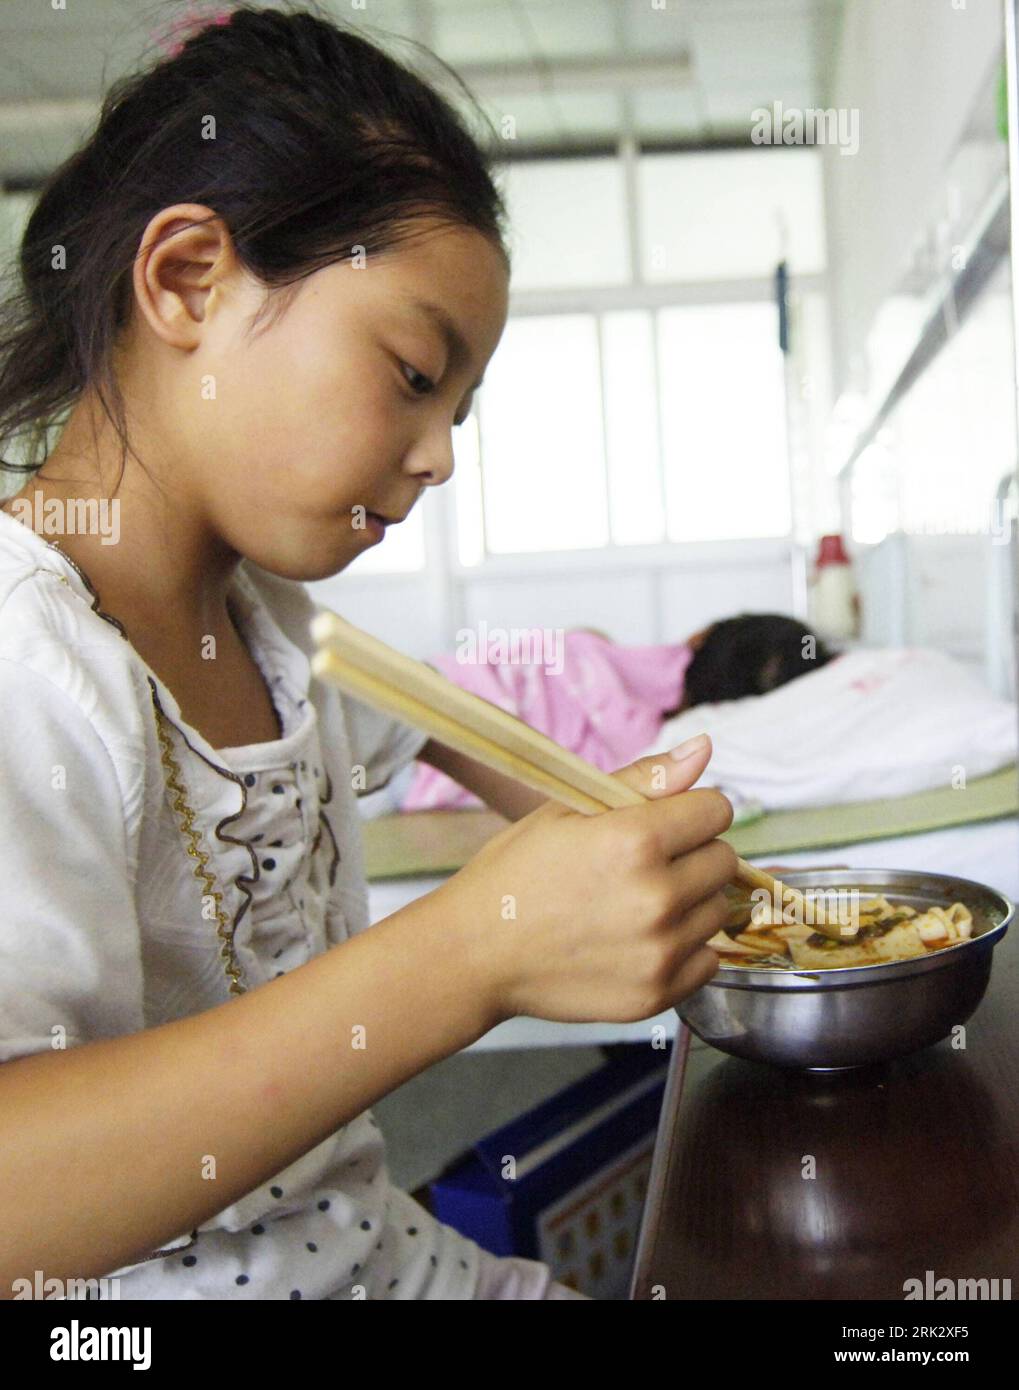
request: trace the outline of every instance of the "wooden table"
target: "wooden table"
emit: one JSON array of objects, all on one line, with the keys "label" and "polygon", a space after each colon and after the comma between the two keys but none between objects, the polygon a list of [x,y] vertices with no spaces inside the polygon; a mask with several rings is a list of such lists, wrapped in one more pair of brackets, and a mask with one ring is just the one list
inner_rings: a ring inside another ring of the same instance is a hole
[{"label": "wooden table", "polygon": [[673,1051],[630,1292],[633,1299],[902,1299],[909,1278],[1012,1279],[1013,1297],[1019,1297],[1019,925],[1014,923],[995,949],[989,991],[966,1025],[966,1049],[955,1050],[948,1039],[898,1061],[837,1074],[797,1073],[729,1056],[703,1043],[682,1026]]}]

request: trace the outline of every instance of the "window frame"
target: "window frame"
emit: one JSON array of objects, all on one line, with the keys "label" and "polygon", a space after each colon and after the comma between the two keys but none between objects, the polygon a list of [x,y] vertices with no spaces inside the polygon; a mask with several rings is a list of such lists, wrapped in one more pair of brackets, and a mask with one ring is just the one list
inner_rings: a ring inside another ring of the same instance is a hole
[{"label": "window frame", "polygon": [[[581,314],[594,315],[600,343],[602,315],[620,310],[658,310],[676,307],[774,302],[774,284],[770,278],[747,280],[698,282],[548,291],[540,290],[511,293],[509,308],[510,318]],[[553,557],[558,571],[571,566],[568,557],[577,557],[576,568],[589,568],[595,557],[619,557],[611,563],[630,565],[676,563],[678,552],[695,548],[701,564],[737,544],[742,548],[764,545],[768,554],[791,544],[793,533],[778,537],[724,538],[712,541],[617,542],[611,538],[611,510],[610,506],[610,538],[604,546],[498,553],[482,550],[482,557],[474,564],[462,564],[457,543],[456,474],[449,497],[452,545],[445,558],[457,576],[507,575],[524,570],[537,573],[543,557]],[[797,277],[797,288],[805,294],[826,291],[826,276],[819,274]],[[475,403],[479,429],[479,464],[483,480],[484,463],[481,424],[483,416],[483,390]],[[659,398],[659,483],[665,484]],[[793,479],[789,478],[791,512],[795,518]],[[652,334],[657,358],[658,333]],[[605,404],[602,399],[603,432]]]}]

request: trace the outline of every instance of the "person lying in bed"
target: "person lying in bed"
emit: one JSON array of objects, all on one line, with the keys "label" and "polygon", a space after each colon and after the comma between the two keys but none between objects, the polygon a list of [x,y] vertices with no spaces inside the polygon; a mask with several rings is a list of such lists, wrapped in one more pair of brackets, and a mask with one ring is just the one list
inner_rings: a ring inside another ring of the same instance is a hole
[{"label": "person lying in bed", "polygon": [[[427,662],[457,685],[495,703],[604,771],[614,771],[637,757],[653,742],[665,721],[690,707],[762,694],[827,663],[834,655],[802,622],[777,614],[743,614],[714,623],[678,644],[624,647],[593,628],[565,631],[560,658],[553,664],[541,658],[526,662],[504,660],[462,661],[458,655],[442,655]],[[399,806],[402,811],[480,807],[482,802],[439,769],[417,761]]]}]

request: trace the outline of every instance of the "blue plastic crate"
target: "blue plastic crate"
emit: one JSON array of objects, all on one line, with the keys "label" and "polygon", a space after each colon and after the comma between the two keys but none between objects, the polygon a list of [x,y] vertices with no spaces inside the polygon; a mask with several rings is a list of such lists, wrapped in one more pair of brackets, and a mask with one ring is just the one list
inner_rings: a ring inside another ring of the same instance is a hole
[{"label": "blue plastic crate", "polygon": [[647,1043],[622,1046],[600,1068],[476,1143],[470,1152],[429,1186],[434,1215],[497,1256],[516,1255],[547,1262],[556,1278],[596,1298],[626,1298],[672,1046],[656,1048]]}]

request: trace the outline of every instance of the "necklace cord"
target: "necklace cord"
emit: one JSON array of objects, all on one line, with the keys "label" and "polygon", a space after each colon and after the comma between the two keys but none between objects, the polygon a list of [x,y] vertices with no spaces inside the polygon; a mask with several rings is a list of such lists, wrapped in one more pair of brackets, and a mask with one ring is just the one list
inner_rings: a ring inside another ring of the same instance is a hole
[{"label": "necklace cord", "polygon": [[[166,786],[173,796],[172,807],[179,817],[179,828],[187,840],[186,851],[196,862],[193,873],[202,883],[204,891],[203,898],[211,898],[214,904],[221,957],[231,996],[246,993],[242,970],[236,956],[234,937],[241,913],[232,922],[222,908],[223,897],[214,872],[208,867],[210,856],[201,846],[201,832],[196,828],[196,814],[187,799],[187,790],[181,779],[181,769],[174,756],[172,745],[166,726],[175,727],[162,710],[154,685],[150,678],[149,683]],[[112,615],[102,610],[97,589],[79,565],[55,541],[44,541],[74,569],[93,598],[92,609],[97,615],[113,625],[125,641],[130,641],[124,625]],[[246,793],[241,779],[234,774],[217,767],[216,771],[240,784],[243,801],[241,815],[246,805]],[[258,875],[257,862],[249,844],[248,849]],[[247,900],[244,905],[245,910],[251,901],[250,890],[245,889]],[[60,582],[71,587],[66,577],[59,575]]]}]

